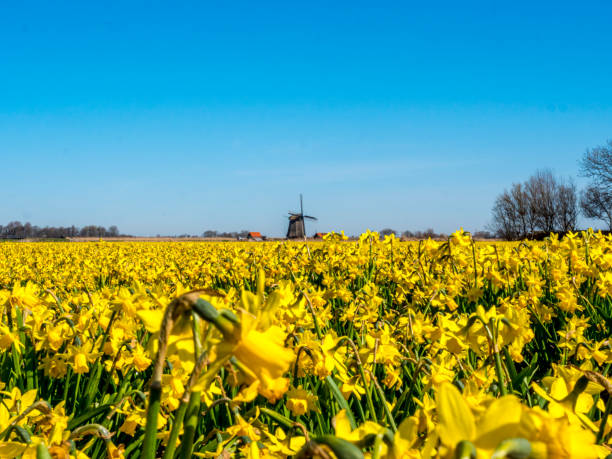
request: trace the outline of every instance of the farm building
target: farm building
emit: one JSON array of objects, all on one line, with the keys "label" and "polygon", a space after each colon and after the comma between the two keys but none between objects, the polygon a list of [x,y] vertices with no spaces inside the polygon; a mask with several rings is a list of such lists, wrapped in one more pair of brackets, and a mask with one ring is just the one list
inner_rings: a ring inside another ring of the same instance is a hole
[{"label": "farm building", "polygon": [[260,232],[249,232],[247,236],[248,241],[249,240],[256,241],[263,241],[264,239]]},{"label": "farm building", "polygon": [[323,239],[323,237],[327,234],[329,233],[325,233],[317,232],[319,233],[314,233],[316,234],[312,237],[315,239]]}]

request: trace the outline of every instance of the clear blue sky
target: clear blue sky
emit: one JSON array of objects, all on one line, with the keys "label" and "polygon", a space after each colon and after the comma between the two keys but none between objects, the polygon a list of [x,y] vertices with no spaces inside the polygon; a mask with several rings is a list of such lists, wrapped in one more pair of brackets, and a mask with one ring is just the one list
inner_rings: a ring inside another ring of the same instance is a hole
[{"label": "clear blue sky", "polygon": [[460,225],[472,230],[486,226],[495,196],[513,182],[522,181],[539,168],[549,167],[559,175],[577,177],[578,161],[585,149],[612,139],[612,2],[301,2],[50,2],[12,1],[0,5],[0,156],[2,160],[0,223],[18,219],[40,225],[118,225],[121,231],[140,235],[198,233],[207,230],[258,230],[273,236],[286,232],[286,211],[298,209],[298,193],[303,192],[306,211],[320,218],[308,231],[344,230],[354,235],[368,228],[456,230]]}]

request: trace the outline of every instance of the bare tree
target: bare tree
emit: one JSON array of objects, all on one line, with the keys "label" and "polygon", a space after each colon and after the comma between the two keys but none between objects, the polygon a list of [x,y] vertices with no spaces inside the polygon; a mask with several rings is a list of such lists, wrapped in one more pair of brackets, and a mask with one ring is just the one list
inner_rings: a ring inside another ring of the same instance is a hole
[{"label": "bare tree", "polygon": [[383,236],[388,236],[392,234],[397,236],[397,231],[393,229],[389,228],[383,228],[379,233],[381,238],[385,237]]},{"label": "bare tree", "polygon": [[531,195],[526,184],[516,183],[509,190],[505,190],[497,198],[494,205],[493,212],[494,221],[493,230],[505,239],[520,239],[529,237],[534,231],[536,226],[535,217],[535,209],[531,202]]},{"label": "bare tree", "polygon": [[549,170],[540,170],[527,181],[525,185],[529,196],[530,211],[531,211],[534,219],[535,227],[546,233],[554,232],[555,228],[555,201],[557,184],[555,178]]},{"label": "bare tree", "polygon": [[575,231],[578,213],[576,186],[571,180],[566,183],[559,183],[556,189],[555,204],[555,222],[557,230],[564,232]]},{"label": "bare tree", "polygon": [[492,226],[494,231],[502,238],[510,240],[524,237],[521,232],[518,222],[518,215],[515,207],[517,207],[511,192],[504,190],[504,192],[496,198],[492,212],[493,214],[493,222]]},{"label": "bare tree", "polygon": [[33,228],[31,224],[32,223],[26,222],[23,227],[23,236],[26,238],[32,237],[33,235]]},{"label": "bare tree", "polygon": [[494,238],[494,236],[490,231],[486,230],[476,230],[472,235],[474,239],[490,239]]},{"label": "bare tree", "polygon": [[537,172],[524,183],[515,183],[509,190],[505,190],[496,199],[492,210],[493,218],[492,230],[501,237],[507,239],[520,239],[534,237],[538,231],[546,234],[557,231],[566,232],[575,228],[577,217],[577,201],[575,185],[570,181],[566,182],[556,179],[551,171],[543,170]]},{"label": "bare tree", "polygon": [[510,191],[510,196],[507,198],[511,200],[514,213],[514,217],[517,226],[516,231],[520,238],[525,238],[534,232],[536,226],[535,211],[534,207],[530,203],[530,196],[527,185],[518,183],[513,185]]},{"label": "bare tree", "polygon": [[54,227],[46,226],[42,228],[27,222],[23,224],[17,221],[13,221],[4,226],[0,224],[0,238],[60,238],[71,237],[79,235],[84,236],[97,236],[101,237],[118,236],[119,232],[118,227],[114,225],[107,229],[101,226],[96,226],[92,225],[86,226],[80,229],[74,226],[68,227]]},{"label": "bare tree", "polygon": [[432,227],[428,228],[423,232],[423,237],[428,238],[434,238],[438,236]]},{"label": "bare tree", "polygon": [[580,163],[582,176],[591,178],[594,186],[609,192],[612,191],[612,140],[608,140],[606,145],[598,146],[591,149],[587,149]]},{"label": "bare tree", "polygon": [[612,230],[612,193],[611,193],[595,185],[587,187],[581,194],[580,205],[583,215],[588,218],[602,220],[606,222],[609,230]]},{"label": "bare tree", "polygon": [[610,231],[612,228],[612,140],[608,140],[606,145],[598,146],[586,151],[581,161],[581,175],[591,179],[591,184],[581,193],[580,206],[584,217],[602,220],[606,222]]}]

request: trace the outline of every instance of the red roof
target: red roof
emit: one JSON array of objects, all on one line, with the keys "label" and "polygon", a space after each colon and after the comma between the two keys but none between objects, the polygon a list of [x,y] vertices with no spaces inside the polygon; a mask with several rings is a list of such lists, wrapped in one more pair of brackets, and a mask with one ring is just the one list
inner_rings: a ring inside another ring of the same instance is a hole
[{"label": "red roof", "polygon": [[248,235],[249,237],[256,238],[262,238],[262,236],[260,232],[249,232]]},{"label": "red roof", "polygon": [[316,233],[314,237],[322,238],[327,234],[329,233],[323,233],[317,232],[319,233]]}]

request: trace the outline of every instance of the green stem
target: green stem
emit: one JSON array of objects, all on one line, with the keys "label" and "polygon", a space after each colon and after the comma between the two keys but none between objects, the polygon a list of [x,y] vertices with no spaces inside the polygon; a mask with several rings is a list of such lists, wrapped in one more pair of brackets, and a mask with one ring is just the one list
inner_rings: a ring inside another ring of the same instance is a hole
[{"label": "green stem", "polygon": [[[366,378],[364,368],[357,350],[356,346],[352,340],[348,339],[348,337],[343,337],[343,341],[347,341],[352,349],[354,354],[357,365],[359,369],[360,376],[365,388],[368,407],[374,422],[379,422],[378,421],[372,398],[371,387]],[[338,344],[339,347],[341,341]]]},{"label": "green stem", "polygon": [[187,404],[181,401],[180,405],[176,413],[169,438],[168,443],[164,452],[163,459],[172,459],[176,448],[176,444],[184,418],[187,407]]},{"label": "green stem", "polygon": [[77,376],[77,380],[75,388],[75,392],[74,397],[72,403],[72,414],[74,414],[77,406],[77,401],[79,397],[79,392],[81,381],[81,374],[80,372]]},{"label": "green stem", "polygon": [[17,344],[13,344],[11,349],[12,353],[12,357],[14,365],[15,374],[16,378],[16,382],[15,386],[21,386],[21,362],[20,355],[17,349]]},{"label": "green stem", "polygon": [[[392,413],[396,415],[400,412],[402,406],[406,400],[410,401],[410,397],[413,391],[417,381],[417,377],[420,371],[421,371],[422,365],[418,363],[413,373],[410,385],[400,396],[394,408]],[[405,366],[403,366],[404,372],[409,373]]]},{"label": "green stem", "polygon": [[99,348],[99,352],[103,353],[103,350],[104,346],[110,335],[110,330],[117,315],[117,310],[114,310],[111,315],[109,322],[101,340]]},{"label": "green stem", "polygon": [[511,379],[510,383],[511,389],[514,389],[513,385],[514,386],[513,382],[517,380],[518,376],[514,362],[507,347],[504,347],[503,350],[506,366],[510,375]]},{"label": "green stem", "polygon": [[610,395],[606,404],[606,408],[602,417],[600,421],[600,426],[599,430],[597,434],[596,441],[597,444],[601,444],[603,441],[608,418],[611,410],[612,410],[612,395]]},{"label": "green stem", "polygon": [[[342,394],[339,389],[332,376],[328,375],[325,379],[326,384],[329,390],[333,397],[341,408],[345,410],[350,424],[352,429],[356,429],[357,427],[354,416],[349,406],[347,401]],[[363,416],[364,420],[365,422],[365,416]],[[360,406],[359,402],[358,404],[359,408]]]},{"label": "green stem", "polygon": [[66,376],[64,382],[63,400],[64,400],[67,405],[68,403],[68,390],[70,386],[70,382],[72,374],[72,370],[70,366],[67,370]]},{"label": "green stem", "polygon": [[190,397],[185,416],[186,418],[184,432],[181,447],[180,457],[183,459],[190,459],[192,455],[193,444],[197,425],[200,406],[201,396],[200,392],[192,392]]},{"label": "green stem", "polygon": [[501,396],[507,395],[507,390],[503,376],[502,364],[500,356],[496,349],[494,349],[494,354],[495,368],[498,380],[499,387]]},{"label": "green stem", "polygon": [[382,388],[376,380],[373,374],[370,372],[375,387],[377,390],[381,402],[383,406],[384,412],[391,427],[391,429],[394,433],[398,430],[392,414],[390,410],[383,392]]},{"label": "green stem", "polygon": [[494,319],[491,319],[487,325],[481,320],[485,326],[485,331],[486,329],[488,339],[490,344],[494,359],[496,373],[499,385],[500,395],[503,396],[507,395],[507,389],[505,383],[501,358],[497,342],[497,330],[494,323]]},{"label": "green stem", "polygon": [[383,443],[383,435],[381,434],[377,434],[379,435],[376,435],[373,447],[372,454],[372,459],[379,459],[381,458]]},{"label": "green stem", "polygon": [[143,448],[140,459],[155,459],[157,437],[157,420],[160,408],[160,402],[162,390],[161,383],[160,381],[153,381],[149,390],[149,397],[146,421],[146,425]]},{"label": "green stem", "polygon": [[306,293],[302,291],[302,296],[306,299],[309,310],[312,316],[315,329],[315,331],[319,340],[323,340],[323,336],[319,326],[317,317],[314,308],[310,299]]},{"label": "green stem", "polygon": [[478,279],[477,266],[475,250],[475,244],[473,240],[471,241],[472,249],[473,260],[474,270],[474,288],[478,288]]}]

